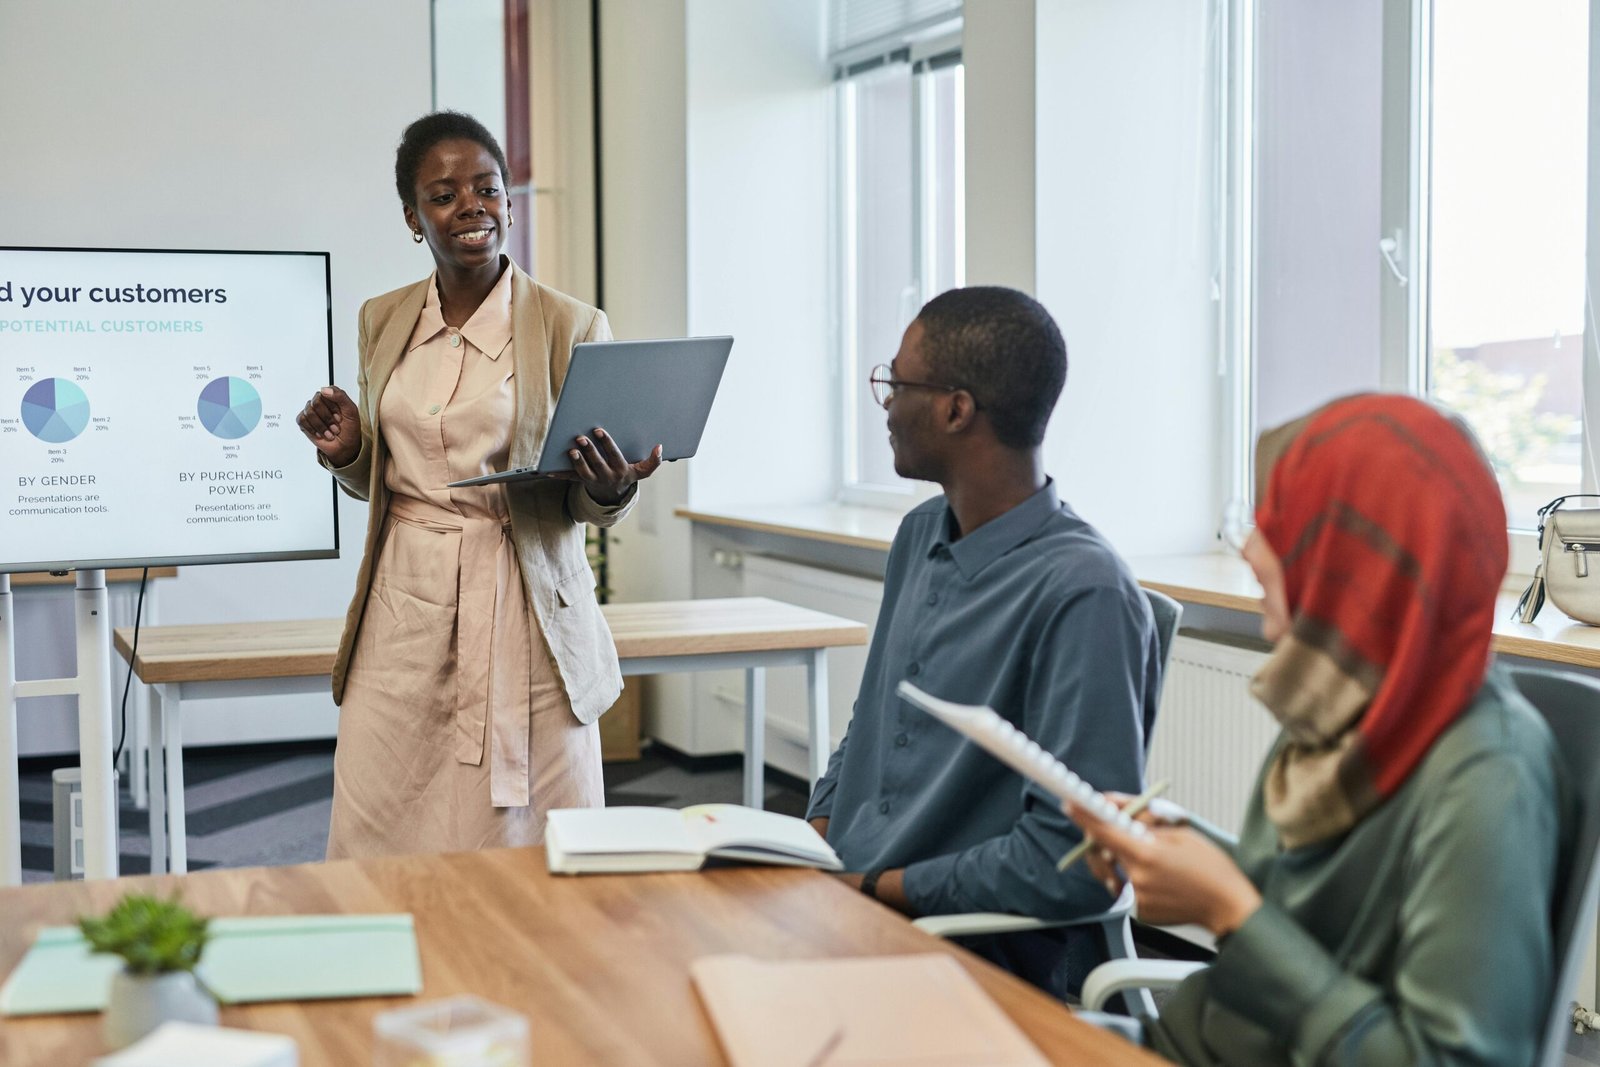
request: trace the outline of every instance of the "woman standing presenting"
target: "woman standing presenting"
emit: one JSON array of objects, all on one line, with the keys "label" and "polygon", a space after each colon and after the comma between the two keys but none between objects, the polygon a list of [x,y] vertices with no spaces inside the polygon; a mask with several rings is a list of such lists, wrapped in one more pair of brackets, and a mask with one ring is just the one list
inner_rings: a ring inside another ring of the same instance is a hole
[{"label": "woman standing presenting", "polygon": [[612,526],[633,506],[637,482],[659,467],[661,450],[630,464],[602,428],[572,443],[572,476],[452,490],[447,483],[535,462],[575,343],[611,339],[604,313],[536,283],[499,252],[513,220],[505,190],[506,161],[492,134],[465,114],[441,111],[408,126],[396,155],[396,185],[414,241],[427,243],[437,266],[430,278],[365,302],[359,317],[359,407],[337,386],[318,391],[299,415],[298,423],[344,491],[370,505],[365,549],[333,674],[333,696],[341,708],[328,858],[523,845],[540,841],[547,809],[604,804],[596,718],[614,702],[622,686],[614,644],[598,607],[584,548],[584,523]]}]

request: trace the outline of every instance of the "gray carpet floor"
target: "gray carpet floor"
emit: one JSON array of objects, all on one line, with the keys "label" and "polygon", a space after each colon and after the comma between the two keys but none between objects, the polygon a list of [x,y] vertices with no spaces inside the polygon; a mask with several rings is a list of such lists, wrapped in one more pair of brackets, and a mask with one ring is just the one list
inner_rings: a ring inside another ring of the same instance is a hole
[{"label": "gray carpet floor", "polygon": [[[333,783],[331,741],[301,744],[189,750],[185,757],[185,789],[190,869],[280,865],[322,860],[325,852]],[[641,760],[605,764],[607,804],[678,807],[707,802],[740,802],[742,773],[738,757],[715,757],[691,762],[659,748],[647,747]],[[49,881],[53,865],[51,771],[69,760],[23,760],[20,773],[24,882]],[[149,872],[148,814],[135,808],[125,789],[120,798],[120,872],[126,875]],[[802,815],[807,797],[803,783],[769,768],[766,777],[766,808],[788,814]]]}]

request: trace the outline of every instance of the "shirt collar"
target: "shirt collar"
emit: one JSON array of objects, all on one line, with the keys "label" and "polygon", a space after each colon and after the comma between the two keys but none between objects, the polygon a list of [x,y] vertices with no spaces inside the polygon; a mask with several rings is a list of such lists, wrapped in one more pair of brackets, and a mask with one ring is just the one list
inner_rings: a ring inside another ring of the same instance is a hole
[{"label": "shirt collar", "polygon": [[939,533],[929,549],[930,558],[942,548],[949,553],[963,577],[970,580],[990,564],[1032,536],[1049,517],[1063,508],[1052,479],[1047,479],[1045,486],[1021,503],[956,540],[951,539],[956,519],[947,502],[942,515]]},{"label": "shirt collar", "polygon": [[[494,287],[459,332],[475,347],[492,360],[497,360],[512,338],[512,320],[511,265],[507,263]],[[436,272],[429,280],[426,299],[410,340],[408,350],[415,349],[447,328],[442,315]]]}]

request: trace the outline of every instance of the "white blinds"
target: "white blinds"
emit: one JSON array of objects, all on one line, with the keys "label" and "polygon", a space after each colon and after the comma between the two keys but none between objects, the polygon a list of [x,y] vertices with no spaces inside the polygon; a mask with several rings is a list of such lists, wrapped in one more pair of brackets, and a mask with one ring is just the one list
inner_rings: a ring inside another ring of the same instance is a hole
[{"label": "white blinds", "polygon": [[845,65],[897,50],[935,29],[959,19],[962,13],[962,0],[831,0],[829,15],[829,56],[834,65]]}]

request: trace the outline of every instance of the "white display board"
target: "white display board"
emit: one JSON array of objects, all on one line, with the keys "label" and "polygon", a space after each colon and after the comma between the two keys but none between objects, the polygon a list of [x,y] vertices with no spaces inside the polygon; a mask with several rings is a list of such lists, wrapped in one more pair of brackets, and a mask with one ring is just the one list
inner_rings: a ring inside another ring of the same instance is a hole
[{"label": "white display board", "polygon": [[332,380],[329,256],[320,252],[221,252],[18,248],[0,247],[0,572],[336,557],[338,538],[334,487],[295,424],[295,416],[315,390]]}]

